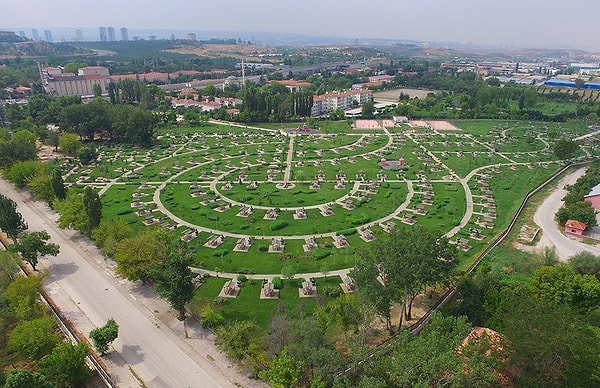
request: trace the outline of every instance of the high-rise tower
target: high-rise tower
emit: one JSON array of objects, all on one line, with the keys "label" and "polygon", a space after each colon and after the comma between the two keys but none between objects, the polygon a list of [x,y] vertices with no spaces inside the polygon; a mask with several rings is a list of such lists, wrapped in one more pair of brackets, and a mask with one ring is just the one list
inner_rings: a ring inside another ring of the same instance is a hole
[{"label": "high-rise tower", "polygon": [[113,42],[116,40],[114,27],[110,26],[106,28],[107,32],[107,38],[109,42]]},{"label": "high-rise tower", "polygon": [[100,26],[102,27],[99,27],[99,37],[101,42],[106,42],[107,40],[107,31],[105,27],[104,26]]}]

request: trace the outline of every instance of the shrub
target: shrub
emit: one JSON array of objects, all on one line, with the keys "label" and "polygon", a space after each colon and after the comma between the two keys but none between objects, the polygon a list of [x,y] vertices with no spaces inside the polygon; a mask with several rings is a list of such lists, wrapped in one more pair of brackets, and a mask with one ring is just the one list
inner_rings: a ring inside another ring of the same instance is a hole
[{"label": "shrub", "polygon": [[274,277],[272,281],[274,289],[281,289],[283,286],[283,282],[280,277]]},{"label": "shrub", "polygon": [[237,280],[241,282],[245,282],[249,279],[246,278],[248,277],[243,274],[239,274],[238,276],[237,274]]},{"label": "shrub", "polygon": [[361,225],[367,223],[370,219],[369,215],[365,213],[360,214],[353,217],[347,217],[346,220],[349,223],[353,225]]},{"label": "shrub", "polygon": [[279,230],[285,228],[288,224],[287,222],[279,220],[274,220],[276,221],[271,222],[270,226],[270,230],[273,231]]},{"label": "shrub", "polygon": [[254,274],[257,272],[254,269],[245,267],[240,267],[237,272],[241,274]]},{"label": "shrub", "polygon": [[319,260],[324,258],[330,255],[331,251],[327,249],[320,248],[316,248],[311,251],[311,253],[314,259]]},{"label": "shrub", "polygon": [[123,215],[128,214],[133,212],[133,209],[130,207],[120,207],[116,212],[117,215]]},{"label": "shrub", "polygon": [[321,288],[321,293],[325,295],[330,298],[334,298],[339,296],[343,293],[342,292],[341,288],[336,286],[330,285],[326,285]]},{"label": "shrub", "polygon": [[[200,314],[202,325],[205,328],[215,328],[222,325],[225,321],[224,317],[211,306],[207,304],[202,310]],[[224,298],[218,298],[221,299],[226,299]]]},{"label": "shrub", "polygon": [[225,256],[228,252],[228,250],[224,249],[217,249],[213,252],[212,256],[216,257],[220,257]]},{"label": "shrub", "polygon": [[344,236],[348,236],[352,235],[356,233],[356,228],[349,228],[351,229],[346,229],[339,232],[339,234]]},{"label": "shrub", "polygon": [[268,246],[266,245],[259,245],[258,248],[257,248],[259,252],[267,252],[268,250]]},{"label": "shrub", "polygon": [[216,215],[209,214],[207,217],[208,220],[211,221],[218,221],[219,219],[220,218]]}]

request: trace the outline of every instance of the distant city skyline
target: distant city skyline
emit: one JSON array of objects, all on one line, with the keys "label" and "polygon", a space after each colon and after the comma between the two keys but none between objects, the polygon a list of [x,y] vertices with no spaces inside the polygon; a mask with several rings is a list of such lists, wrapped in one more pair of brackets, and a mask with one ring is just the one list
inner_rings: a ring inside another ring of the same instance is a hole
[{"label": "distant city skyline", "polygon": [[[204,31],[292,33],[310,36],[339,37],[354,39],[380,38],[394,40],[413,40],[427,42],[454,42],[484,46],[509,47],[569,48],[600,52],[600,41],[596,37],[596,15],[600,14],[600,3],[587,0],[573,0],[567,3],[554,0],[508,0],[492,3],[470,0],[439,1],[427,0],[406,0],[402,2],[387,0],[371,3],[352,0],[326,2],[313,0],[275,4],[270,0],[256,0],[252,1],[230,0],[225,7],[219,3],[182,0],[177,3],[149,2],[140,0],[91,2],[82,7],[80,2],[73,0],[31,0],[27,2],[9,2],[3,5],[3,24],[0,29],[31,31],[32,28],[44,30],[72,28],[71,37],[54,35],[54,40],[75,40],[75,29],[88,29],[103,26],[126,27],[130,30],[174,30],[197,34]],[[97,33],[95,37],[84,35],[84,40],[99,40]],[[149,35],[140,38],[148,39]]]}]

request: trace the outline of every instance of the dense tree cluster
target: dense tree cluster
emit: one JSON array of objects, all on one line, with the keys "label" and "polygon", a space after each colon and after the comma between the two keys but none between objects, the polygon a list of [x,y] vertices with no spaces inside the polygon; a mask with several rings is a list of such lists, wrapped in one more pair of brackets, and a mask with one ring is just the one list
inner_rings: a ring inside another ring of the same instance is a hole
[{"label": "dense tree cluster", "polygon": [[234,119],[243,122],[285,122],[303,117],[309,117],[311,112],[312,102],[312,93],[308,91],[297,92],[293,93],[289,91],[287,87],[279,83],[270,83],[262,86],[249,82],[240,91],[239,96],[243,102],[240,113]]},{"label": "dense tree cluster", "polygon": [[61,342],[63,338],[55,320],[41,302],[39,296],[42,285],[43,275],[33,276],[19,276],[18,258],[14,252],[4,251],[0,254],[0,345],[4,356],[0,358],[0,369],[5,373],[0,373],[0,387],[65,387],[80,386],[89,380],[92,374],[85,361],[88,351],[87,345],[83,343],[76,345]]},{"label": "dense tree cluster", "polygon": [[457,263],[456,247],[448,243],[447,239],[422,227],[413,227],[394,231],[389,239],[381,239],[370,245],[368,250],[362,251],[352,273],[353,277],[361,291],[382,317],[386,319],[388,329],[393,333],[391,322],[391,309],[394,304],[399,303],[403,305],[400,315],[399,325],[402,325],[403,316],[410,321],[412,305],[415,299],[426,287],[431,287],[446,283],[450,280],[452,271]]},{"label": "dense tree cluster", "polygon": [[594,161],[588,168],[585,174],[577,180],[575,184],[566,186],[568,193],[563,199],[564,204],[559,210],[556,215],[558,221],[562,226],[569,220],[576,220],[584,223],[589,227],[597,225],[596,210],[592,207],[591,202],[584,200],[584,196],[588,195],[594,187],[600,183],[600,161]]}]

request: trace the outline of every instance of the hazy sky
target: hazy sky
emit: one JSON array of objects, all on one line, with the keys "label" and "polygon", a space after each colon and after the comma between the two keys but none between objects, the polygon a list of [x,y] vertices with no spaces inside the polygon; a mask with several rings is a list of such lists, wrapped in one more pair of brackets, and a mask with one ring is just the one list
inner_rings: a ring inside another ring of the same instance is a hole
[{"label": "hazy sky", "polygon": [[600,0],[504,0],[500,1],[478,0],[382,0],[376,1],[340,0],[226,0],[222,1],[182,0],[159,1],[155,0],[28,0],[24,1],[3,1],[0,14],[0,28],[54,28],[58,27],[93,28],[103,25],[118,28],[125,26],[131,29],[174,29],[192,32],[209,31],[234,31],[289,32],[311,35],[338,36],[352,38],[380,38],[441,41],[522,47],[578,48],[600,52],[600,42],[598,38],[597,19],[600,14]]}]

